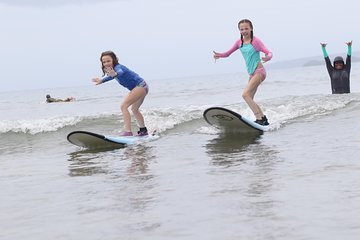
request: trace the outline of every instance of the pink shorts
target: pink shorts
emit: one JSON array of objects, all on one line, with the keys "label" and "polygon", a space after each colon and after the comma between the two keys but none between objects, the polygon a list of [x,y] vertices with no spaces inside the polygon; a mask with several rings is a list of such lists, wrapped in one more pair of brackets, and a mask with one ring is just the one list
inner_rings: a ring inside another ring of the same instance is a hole
[{"label": "pink shorts", "polygon": [[250,75],[250,78],[254,76],[256,74],[261,74],[263,77],[262,82],[266,77],[266,71],[264,67],[260,67],[262,68],[258,68],[253,72],[254,73]]},{"label": "pink shorts", "polygon": [[149,87],[145,81],[141,81],[137,86],[139,87],[143,87],[145,89],[146,93],[146,95],[149,91]]}]

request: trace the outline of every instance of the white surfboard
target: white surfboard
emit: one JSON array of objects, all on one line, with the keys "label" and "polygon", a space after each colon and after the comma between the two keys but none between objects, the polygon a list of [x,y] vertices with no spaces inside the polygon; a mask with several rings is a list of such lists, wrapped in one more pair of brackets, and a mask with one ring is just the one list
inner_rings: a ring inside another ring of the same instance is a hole
[{"label": "white surfboard", "polygon": [[75,131],[68,134],[67,139],[72,144],[85,148],[89,149],[108,148],[122,148],[128,145],[139,144],[145,142],[152,141],[158,139],[160,136],[154,133],[146,136],[108,136],[90,132],[86,131]]},{"label": "white surfboard", "polygon": [[269,130],[269,126],[265,126],[258,124],[251,120],[235,112],[225,108],[219,107],[213,107],[205,110],[203,114],[204,118],[209,124],[226,132],[247,133],[261,133]]}]

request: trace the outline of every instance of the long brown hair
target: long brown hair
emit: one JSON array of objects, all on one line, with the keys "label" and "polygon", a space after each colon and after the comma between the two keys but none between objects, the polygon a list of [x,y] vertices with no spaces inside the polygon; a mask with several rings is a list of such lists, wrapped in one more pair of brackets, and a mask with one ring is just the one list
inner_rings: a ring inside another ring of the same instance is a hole
[{"label": "long brown hair", "polygon": [[105,56],[109,56],[111,57],[113,62],[113,66],[112,66],[114,69],[115,65],[119,64],[118,59],[115,53],[111,51],[104,51],[106,52],[102,52],[100,57],[101,65],[102,70],[105,76],[105,73],[104,66],[102,62],[102,58]]},{"label": "long brown hair", "polygon": [[[239,31],[240,29],[240,24],[243,23],[248,23],[250,25],[251,31],[251,44],[253,40],[253,25],[251,21],[247,19],[243,19],[239,21],[238,25]],[[242,41],[241,48],[243,45],[243,36],[241,33],[241,43]]]}]

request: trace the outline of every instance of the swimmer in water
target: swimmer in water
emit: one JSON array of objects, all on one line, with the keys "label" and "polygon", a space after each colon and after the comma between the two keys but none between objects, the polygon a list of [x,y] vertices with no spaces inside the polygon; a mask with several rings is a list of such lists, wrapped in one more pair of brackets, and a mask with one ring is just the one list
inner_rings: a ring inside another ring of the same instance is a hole
[{"label": "swimmer in water", "polygon": [[52,98],[48,93],[46,96],[46,101],[47,103],[62,102],[70,102],[74,100],[76,99],[73,97],[69,97],[65,99],[60,99]]}]

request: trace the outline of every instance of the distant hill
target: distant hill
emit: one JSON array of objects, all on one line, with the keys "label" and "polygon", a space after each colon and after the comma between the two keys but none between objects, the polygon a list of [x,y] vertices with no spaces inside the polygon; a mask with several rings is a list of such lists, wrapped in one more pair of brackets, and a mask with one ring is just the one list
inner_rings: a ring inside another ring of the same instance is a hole
[{"label": "distant hill", "polygon": [[[267,66],[267,68],[272,69],[288,68],[301,67],[307,67],[311,66],[324,65],[324,62],[323,55],[319,55],[312,57],[295,59],[293,60],[285,61],[270,63]],[[359,62],[360,60],[360,51],[354,51],[352,54],[352,62]],[[330,59],[332,59],[336,56],[343,56],[344,58],[344,53],[342,54],[332,54],[330,55]]]}]

